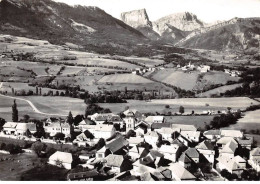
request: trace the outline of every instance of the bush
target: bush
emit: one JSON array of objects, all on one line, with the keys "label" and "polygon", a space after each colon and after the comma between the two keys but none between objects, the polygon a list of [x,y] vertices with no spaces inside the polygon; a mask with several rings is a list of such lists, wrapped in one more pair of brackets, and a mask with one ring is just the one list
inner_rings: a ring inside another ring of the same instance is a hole
[{"label": "bush", "polygon": [[65,136],[66,135],[62,133],[58,133],[53,137],[57,140],[64,140]]},{"label": "bush", "polygon": [[36,142],[32,144],[31,148],[38,156],[42,156],[42,151],[45,151],[46,147],[47,146],[43,143],[39,141],[36,141]]}]

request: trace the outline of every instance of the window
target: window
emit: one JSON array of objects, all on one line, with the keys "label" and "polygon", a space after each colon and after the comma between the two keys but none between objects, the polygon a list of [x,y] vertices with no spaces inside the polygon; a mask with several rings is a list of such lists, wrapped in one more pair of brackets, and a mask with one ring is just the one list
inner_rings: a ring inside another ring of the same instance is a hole
[{"label": "window", "polygon": [[102,154],[98,154],[98,157],[101,158],[102,158],[103,155]]}]

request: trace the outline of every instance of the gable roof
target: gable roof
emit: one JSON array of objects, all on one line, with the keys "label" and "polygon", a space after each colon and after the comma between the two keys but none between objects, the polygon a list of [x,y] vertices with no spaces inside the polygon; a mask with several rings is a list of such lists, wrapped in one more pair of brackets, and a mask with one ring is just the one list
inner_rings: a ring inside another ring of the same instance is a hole
[{"label": "gable roof", "polygon": [[228,130],[230,129],[226,130],[222,129],[221,131],[221,135],[225,137],[241,137],[239,138],[243,137],[243,132],[242,132],[239,130]]},{"label": "gable roof", "polygon": [[195,149],[197,148],[188,148],[185,152],[186,155],[191,158],[199,158],[199,152]]},{"label": "gable roof", "polygon": [[260,147],[257,147],[253,149],[250,153],[252,156],[260,156]]},{"label": "gable roof", "polygon": [[179,146],[176,144],[173,144],[169,145],[163,145],[159,148],[159,152],[164,153],[169,153],[174,154],[179,150]]},{"label": "gable roof", "polygon": [[248,136],[243,139],[241,138],[237,138],[237,142],[241,145],[252,145],[253,143],[253,137],[250,137]]},{"label": "gable roof", "polygon": [[158,137],[159,139],[159,133],[152,131],[151,132],[147,132],[144,136],[145,137]]},{"label": "gable roof", "polygon": [[203,142],[199,143],[196,147],[197,149],[208,150],[214,150],[214,145],[208,140],[204,140]]},{"label": "gable roof", "polygon": [[238,147],[238,145],[236,141],[231,140],[231,141],[226,144],[220,151],[220,152],[224,153],[222,152],[227,153],[233,153],[231,154],[235,153],[235,152]]},{"label": "gable roof", "polygon": [[71,164],[73,162],[73,158],[71,153],[56,151],[54,154],[49,157],[49,160],[58,161],[56,160],[63,162],[61,163],[66,163]]},{"label": "gable roof", "polygon": [[95,125],[95,131],[104,132],[112,132],[114,128],[114,125],[104,124],[100,124],[102,125]]},{"label": "gable roof", "polygon": [[220,135],[220,130],[209,130],[207,131],[206,131],[202,134],[207,135]]},{"label": "gable roof", "polygon": [[123,165],[124,157],[121,155],[117,155],[109,154],[106,158],[105,156],[106,163],[108,166],[119,167],[121,167],[122,163]]},{"label": "gable roof", "polygon": [[129,144],[138,144],[142,142],[144,142],[144,138],[138,137],[130,137],[128,140]]},{"label": "gable roof", "polygon": [[117,152],[118,151],[124,147],[129,144],[127,140],[120,136],[121,137],[119,137],[116,139],[107,144],[106,147],[108,149],[113,153]]},{"label": "gable roof", "polygon": [[226,144],[232,140],[233,141],[235,141],[235,139],[231,137],[224,137],[220,138],[217,142],[217,144]]},{"label": "gable roof", "polygon": [[179,133],[183,136],[187,138],[188,136],[188,138],[193,137],[200,137],[201,134],[200,131],[181,131],[181,133]]},{"label": "gable roof", "polygon": [[191,163],[192,161],[185,153],[185,152],[180,156],[179,161],[185,163]]},{"label": "gable roof", "polygon": [[107,120],[113,122],[117,122],[124,121],[119,117],[121,116],[115,115],[111,117]]},{"label": "gable roof", "polygon": [[87,118],[83,120],[78,124],[81,125],[95,125],[97,124],[93,121]]},{"label": "gable roof", "polygon": [[156,121],[159,122],[163,122],[164,120],[164,116],[149,116],[144,120],[147,122],[152,123]]},{"label": "gable roof", "polygon": [[179,124],[173,124],[172,123],[171,128],[178,128],[182,130],[180,131],[195,131],[198,129],[193,125]]},{"label": "gable roof", "polygon": [[170,129],[171,125],[170,123],[152,123],[151,126],[152,129],[160,129],[164,127],[169,127]]},{"label": "gable roof", "polygon": [[183,167],[178,163],[172,163],[174,164],[170,164],[169,169],[170,171],[171,169],[172,175],[173,177],[178,180],[188,180],[195,179],[197,178],[186,169]]},{"label": "gable roof", "polygon": [[16,128],[16,127],[18,123],[14,122],[6,122],[3,126],[3,128]]},{"label": "gable roof", "polygon": [[[229,156],[222,156],[216,159],[220,162],[218,163],[220,163],[224,165],[225,165],[225,167],[229,170],[233,170],[231,171],[243,169],[240,166],[239,162],[237,162],[238,159],[238,161],[242,159],[237,157],[237,159],[228,157]],[[242,162],[244,162],[243,160]]]},{"label": "gable roof", "polygon": [[68,123],[64,123],[57,122],[53,123],[48,126],[45,127],[56,128],[70,128],[70,125]]},{"label": "gable roof", "polygon": [[106,147],[104,145],[102,148],[97,151],[97,153],[105,153],[106,149]]}]

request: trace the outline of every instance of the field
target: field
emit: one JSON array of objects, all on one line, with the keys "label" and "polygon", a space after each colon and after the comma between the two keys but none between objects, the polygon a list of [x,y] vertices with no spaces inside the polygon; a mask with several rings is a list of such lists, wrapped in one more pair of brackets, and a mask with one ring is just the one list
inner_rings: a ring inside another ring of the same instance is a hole
[{"label": "field", "polygon": [[174,69],[166,69],[164,70],[160,70],[153,73],[152,78],[153,78],[158,81],[161,81],[168,84],[181,88],[181,89],[190,90],[202,89],[209,86],[213,84],[226,84],[228,80],[229,81],[237,81],[240,79],[237,77],[231,77],[227,74],[223,72],[213,71],[211,71],[207,73],[201,73],[198,71],[185,72],[180,70]]},{"label": "field", "polygon": [[[259,102],[257,102],[251,99],[244,97],[238,97],[236,98],[189,98],[175,99],[153,100],[150,102],[141,101],[135,100],[129,100],[128,103],[120,104],[98,104],[101,106],[105,108],[110,108],[112,112],[116,112],[117,113],[123,111],[127,106],[133,109],[136,109],[144,113],[153,112],[153,113],[157,112],[161,112],[165,109],[165,105],[170,105],[171,111],[172,112],[178,112],[181,105],[185,108],[185,112],[190,113],[193,109],[196,112],[200,113],[205,110],[226,110],[228,106],[234,109],[244,109],[249,106],[253,104],[259,104]],[[210,106],[206,106],[207,103]]]},{"label": "field", "polygon": [[[23,97],[28,100],[29,100],[41,111],[45,113],[56,114],[67,115],[70,110],[75,117],[78,114],[83,114],[85,113],[86,105],[83,100],[74,98],[64,97],[49,97],[33,96],[29,96],[27,97]],[[19,111],[19,106],[18,109]]]},{"label": "field", "polygon": [[145,65],[147,67],[154,67],[156,65],[163,64],[164,62],[164,60],[162,59],[149,58],[141,57],[131,56],[133,57],[124,57],[116,56],[116,58],[118,57],[126,60],[135,62]]},{"label": "field", "polygon": [[[43,119],[48,117],[50,116],[39,114],[33,111],[33,110],[29,104],[24,101],[18,100],[16,100],[17,105],[18,109],[18,110],[19,119],[22,119],[24,115],[28,115],[32,118],[39,119]],[[5,119],[7,121],[12,121],[12,110],[11,108],[13,104],[13,99],[10,99],[6,97],[0,96],[0,117]]]},{"label": "field", "polygon": [[231,84],[233,85],[228,85],[219,87],[205,92],[197,95],[199,97],[208,97],[208,98],[212,96],[213,95],[220,95],[220,93],[224,93],[229,90],[232,90],[242,85],[240,84]]},{"label": "field", "polygon": [[185,73],[182,71],[178,71],[175,69],[164,69],[166,70],[162,70],[155,72],[152,78],[158,81],[164,82],[165,83],[170,84],[174,86],[179,87],[186,90],[192,90],[196,84],[199,72]]},{"label": "field", "polygon": [[0,152],[0,159],[4,159],[2,158],[8,159],[4,161],[0,161],[0,166],[1,164],[0,171],[0,177],[2,181],[20,181],[21,179],[21,175],[25,172],[30,170],[38,166],[43,165],[46,159],[41,159],[39,158],[35,155],[31,153],[26,153],[15,155],[9,155],[1,154]]},{"label": "field", "polygon": [[132,84],[147,83],[154,83],[153,81],[149,80],[138,75],[132,74],[116,74],[114,75],[107,75],[102,78],[97,82],[102,83],[128,83]]}]

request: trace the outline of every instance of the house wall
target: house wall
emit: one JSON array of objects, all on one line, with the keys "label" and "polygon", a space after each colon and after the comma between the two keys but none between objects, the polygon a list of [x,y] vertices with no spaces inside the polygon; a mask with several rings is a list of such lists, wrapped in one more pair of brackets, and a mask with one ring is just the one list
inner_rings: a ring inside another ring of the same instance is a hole
[{"label": "house wall", "polygon": [[172,162],[176,162],[177,161],[177,157],[176,154],[166,153],[162,153],[164,154],[164,158],[165,158],[172,161]]},{"label": "house wall", "polygon": [[96,158],[100,159],[101,158],[105,158],[106,156],[104,152],[100,153],[98,152],[95,154]]},{"label": "house wall", "polygon": [[210,163],[214,163],[214,159],[215,151],[211,150],[207,150],[199,149],[198,150],[203,156],[204,154],[204,156]]},{"label": "house wall", "polygon": [[134,160],[138,159],[140,157],[139,153],[133,152],[129,152],[128,155]]},{"label": "house wall", "polygon": [[16,130],[15,128],[4,128],[3,131],[6,132],[4,133],[8,135],[15,134]]}]

